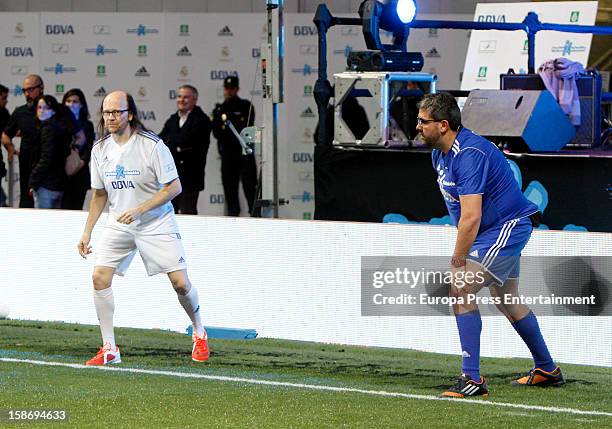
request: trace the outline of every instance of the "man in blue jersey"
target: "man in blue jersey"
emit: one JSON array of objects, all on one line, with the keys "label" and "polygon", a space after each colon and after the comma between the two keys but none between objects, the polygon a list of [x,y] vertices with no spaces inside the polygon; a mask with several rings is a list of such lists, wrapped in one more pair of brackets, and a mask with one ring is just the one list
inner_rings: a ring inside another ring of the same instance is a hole
[{"label": "man in blue jersey", "polygon": [[480,373],[480,337],[482,326],[481,318],[476,301],[472,298],[485,286],[489,287],[492,297],[497,298],[496,306],[506,316],[528,347],[534,359],[534,368],[525,376],[512,382],[517,386],[559,386],[565,383],[560,369],[552,360],[535,316],[528,307],[522,304],[505,304],[504,296],[517,296],[521,252],[527,243],[538,215],[538,208],[524,197],[502,152],[492,143],[461,125],[461,113],[455,100],[449,93],[427,94],[419,105],[417,128],[427,146],[433,149],[432,156],[433,167],[437,171],[439,187],[453,222],[459,228],[451,262],[452,269],[456,272],[464,271],[463,277],[467,279],[466,273],[470,272],[475,281],[462,287],[451,285],[449,294],[459,302],[453,306],[462,349],[462,373],[456,384],[445,391],[441,396],[459,398],[488,395],[487,383]]}]

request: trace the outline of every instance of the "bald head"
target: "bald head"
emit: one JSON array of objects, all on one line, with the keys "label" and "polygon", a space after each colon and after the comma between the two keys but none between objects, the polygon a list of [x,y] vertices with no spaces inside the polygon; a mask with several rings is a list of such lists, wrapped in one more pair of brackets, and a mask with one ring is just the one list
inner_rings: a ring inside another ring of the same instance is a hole
[{"label": "bald head", "polygon": [[128,107],[127,98],[127,94],[125,91],[117,90],[110,93],[104,98],[103,103],[103,110],[106,111],[126,109]]},{"label": "bald head", "polygon": [[23,92],[27,103],[35,102],[39,97],[43,95],[44,89],[44,85],[42,79],[39,75],[31,74],[26,76],[23,82],[22,87]]}]

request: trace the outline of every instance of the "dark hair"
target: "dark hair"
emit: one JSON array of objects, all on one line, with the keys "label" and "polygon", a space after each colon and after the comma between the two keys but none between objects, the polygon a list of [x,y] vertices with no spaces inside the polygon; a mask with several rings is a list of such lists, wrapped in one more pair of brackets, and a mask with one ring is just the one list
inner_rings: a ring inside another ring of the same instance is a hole
[{"label": "dark hair", "polygon": [[[125,92],[127,100],[128,115],[130,113],[132,114],[132,118],[129,122],[130,127],[134,130],[142,130],[146,131],[148,130],[138,117],[138,111],[137,107],[133,98],[129,93]],[[103,106],[104,99],[100,105],[99,113],[100,117],[97,128],[99,138],[104,137],[110,133],[105,129],[104,124],[104,120],[102,116]]]},{"label": "dark hair", "polygon": [[37,103],[42,99],[48,107],[55,112],[55,119],[61,126],[67,130],[72,134],[74,133],[74,123],[71,117],[72,113],[67,107],[59,103],[55,97],[51,95],[44,94],[39,97]]},{"label": "dark hair", "polygon": [[0,94],[8,93],[9,91],[8,87],[4,86],[5,85],[0,84]]},{"label": "dark hair", "polygon": [[183,85],[182,85],[177,89],[188,89],[192,91],[195,95],[197,97],[199,96],[198,91],[194,86],[187,84]]},{"label": "dark hair", "polygon": [[442,92],[441,93],[431,94],[426,94],[418,105],[419,109],[429,112],[434,120],[439,121],[445,120],[448,121],[450,129],[454,131],[457,131],[461,125],[461,112],[454,97],[448,93]]},{"label": "dark hair", "polygon": [[87,102],[85,98],[84,94],[81,89],[77,88],[72,88],[65,93],[62,100],[62,105],[65,105],[67,99],[72,96],[77,96],[81,104],[81,109],[79,113],[78,121],[84,121],[88,120],[90,116],[89,113]]}]

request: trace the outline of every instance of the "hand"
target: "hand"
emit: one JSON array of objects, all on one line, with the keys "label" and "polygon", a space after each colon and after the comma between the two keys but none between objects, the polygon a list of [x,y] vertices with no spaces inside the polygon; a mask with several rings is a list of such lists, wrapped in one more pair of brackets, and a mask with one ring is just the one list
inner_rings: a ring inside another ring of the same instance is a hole
[{"label": "hand", "polygon": [[451,259],[451,266],[455,268],[459,268],[467,266],[466,265],[466,258],[464,257],[453,256]]},{"label": "hand", "polygon": [[86,259],[88,254],[92,253],[91,246],[89,245],[90,239],[90,234],[85,232],[84,232],[77,246],[80,256]]},{"label": "hand", "polygon": [[130,224],[136,220],[143,214],[141,209],[138,207],[127,210],[116,219],[120,223],[126,224]]}]

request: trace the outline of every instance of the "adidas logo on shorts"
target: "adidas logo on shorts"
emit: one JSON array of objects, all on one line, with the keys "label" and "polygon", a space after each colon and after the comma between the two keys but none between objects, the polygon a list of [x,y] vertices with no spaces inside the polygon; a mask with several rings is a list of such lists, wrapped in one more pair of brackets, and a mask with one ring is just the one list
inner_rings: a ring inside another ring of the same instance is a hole
[{"label": "adidas logo on shorts", "polygon": [[181,256],[178,262],[179,263],[184,263],[186,262],[184,258],[184,257]]}]

